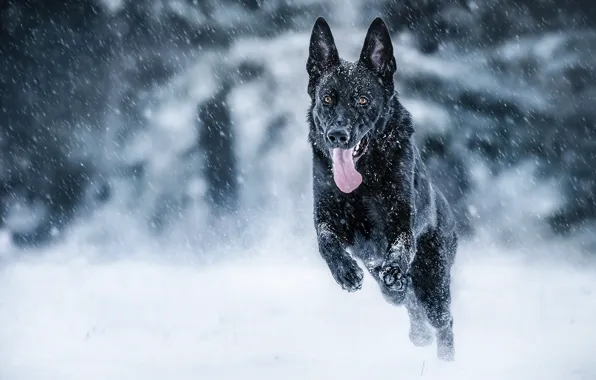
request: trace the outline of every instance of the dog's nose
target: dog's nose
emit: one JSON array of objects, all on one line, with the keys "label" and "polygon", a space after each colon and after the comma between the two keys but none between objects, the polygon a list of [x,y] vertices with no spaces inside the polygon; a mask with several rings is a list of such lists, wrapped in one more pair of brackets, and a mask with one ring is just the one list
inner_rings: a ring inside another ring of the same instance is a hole
[{"label": "dog's nose", "polygon": [[331,145],[335,147],[340,147],[347,146],[350,138],[349,134],[347,129],[343,128],[336,128],[328,131],[327,134],[327,138]]}]

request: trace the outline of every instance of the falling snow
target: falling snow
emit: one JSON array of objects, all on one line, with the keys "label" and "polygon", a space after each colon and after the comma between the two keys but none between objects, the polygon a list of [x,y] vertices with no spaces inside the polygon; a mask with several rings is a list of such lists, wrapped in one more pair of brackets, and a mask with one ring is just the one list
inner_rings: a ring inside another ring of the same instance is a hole
[{"label": "falling snow", "polygon": [[[0,378],[5,379],[256,378],[395,378],[594,379],[596,370],[591,354],[596,348],[592,323],[595,310],[596,146],[595,76],[596,18],[591,1],[323,0],[87,0],[51,3],[32,0],[0,1],[0,295]],[[433,351],[414,347],[408,342],[405,310],[385,304],[368,277],[361,291],[349,295],[335,284],[317,251],[312,214],[311,154],[305,115],[308,106],[306,64],[310,28],[321,14],[330,22],[342,58],[357,60],[366,28],[375,16],[383,17],[391,29],[397,65],[396,86],[402,103],[414,115],[416,141],[436,185],[446,194],[459,220],[464,242],[453,275],[456,363],[437,363]]]}]

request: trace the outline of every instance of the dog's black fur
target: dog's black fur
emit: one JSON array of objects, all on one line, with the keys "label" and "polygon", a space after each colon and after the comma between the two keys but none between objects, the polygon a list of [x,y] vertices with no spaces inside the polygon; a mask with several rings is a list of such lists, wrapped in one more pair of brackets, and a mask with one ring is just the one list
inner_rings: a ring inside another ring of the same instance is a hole
[{"label": "dog's black fur", "polygon": [[[320,253],[327,263],[335,280],[347,291],[355,291],[361,288],[364,273],[355,259],[359,259],[379,284],[385,299],[394,305],[405,305],[410,318],[410,338],[415,345],[430,345],[432,338],[428,323],[436,330],[438,357],[445,360],[454,360],[453,321],[450,309],[451,299],[450,287],[451,269],[456,254],[458,239],[454,217],[445,198],[433,185],[412,139],[413,128],[410,114],[398,101],[393,78],[396,68],[391,39],[385,23],[377,17],[369,28],[359,60],[353,63],[339,58],[332,33],[326,21],[321,17],[316,22],[312,31],[308,61],[306,66],[309,77],[308,92],[312,100],[308,115],[310,127],[309,138],[313,155],[314,219]],[[356,162],[355,168],[362,176],[362,183],[350,192],[342,191],[334,181],[331,148],[353,149],[357,144],[365,146],[365,151]]]}]

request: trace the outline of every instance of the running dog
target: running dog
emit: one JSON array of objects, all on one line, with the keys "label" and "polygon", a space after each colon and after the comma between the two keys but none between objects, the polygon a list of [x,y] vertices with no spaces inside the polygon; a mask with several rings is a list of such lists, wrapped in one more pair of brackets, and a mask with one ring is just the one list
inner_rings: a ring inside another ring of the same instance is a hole
[{"label": "running dog", "polygon": [[406,306],[410,320],[410,339],[417,347],[430,344],[433,338],[429,325],[434,328],[437,341],[437,356],[444,360],[454,360],[454,342],[450,287],[452,266],[455,259],[458,241],[454,216],[446,199],[433,184],[412,138],[414,130],[411,115],[400,103],[394,87],[395,60],[389,31],[382,19],[377,18],[370,24],[358,62],[350,62],[340,59],[330,27],[324,18],[320,17],[313,26],[306,69],[309,77],[308,91],[311,101],[308,113],[309,139],[312,149],[313,165],[314,221],[320,254],[327,264],[335,281],[345,290],[352,292],[362,288],[363,271],[356,260],[376,279],[386,300],[393,304]]}]

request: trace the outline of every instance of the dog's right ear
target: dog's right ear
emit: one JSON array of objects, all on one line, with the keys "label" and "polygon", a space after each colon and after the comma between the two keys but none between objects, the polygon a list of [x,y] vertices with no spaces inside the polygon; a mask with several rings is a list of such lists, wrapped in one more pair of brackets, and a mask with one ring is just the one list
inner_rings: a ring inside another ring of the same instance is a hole
[{"label": "dog's right ear", "polygon": [[340,64],[340,61],[337,49],[329,26],[327,22],[323,17],[319,17],[316,21],[313,28],[310,41],[309,56],[307,62],[306,68],[312,82],[315,81],[327,70]]}]

